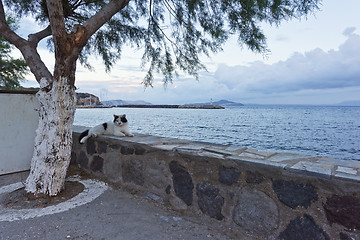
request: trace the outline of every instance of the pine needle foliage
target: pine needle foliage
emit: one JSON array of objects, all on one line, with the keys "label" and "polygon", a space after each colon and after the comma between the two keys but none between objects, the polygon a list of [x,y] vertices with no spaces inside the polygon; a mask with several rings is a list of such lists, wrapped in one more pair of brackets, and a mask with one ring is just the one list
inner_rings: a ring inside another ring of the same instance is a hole
[{"label": "pine needle foliage", "polygon": [[[116,14],[91,37],[79,56],[79,62],[91,69],[91,65],[88,61],[88,55],[95,54],[101,57],[108,72],[114,64],[121,56],[122,48],[127,47],[134,47],[143,50],[142,61],[142,66],[148,70],[143,83],[147,86],[152,86],[152,82],[156,73],[162,73],[165,83],[172,82],[174,76],[178,75],[179,71],[198,77],[198,71],[205,69],[199,58],[203,55],[207,56],[212,52],[222,51],[222,46],[232,35],[236,35],[240,46],[244,46],[255,52],[264,53],[268,51],[266,45],[266,38],[261,28],[260,23],[265,22],[277,26],[281,21],[304,17],[318,9],[320,0],[131,0],[127,6]],[[69,32],[77,24],[81,25],[109,2],[102,0],[62,0],[66,26]],[[46,0],[4,0],[6,6],[16,12],[18,16],[32,15],[39,24],[45,26],[49,24]]]}]

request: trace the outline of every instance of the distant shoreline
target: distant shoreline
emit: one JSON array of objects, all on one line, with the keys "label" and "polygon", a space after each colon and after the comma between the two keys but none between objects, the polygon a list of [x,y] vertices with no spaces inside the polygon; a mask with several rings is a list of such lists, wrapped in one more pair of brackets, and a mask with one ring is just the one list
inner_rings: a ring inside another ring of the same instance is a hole
[{"label": "distant shoreline", "polygon": [[178,109],[223,109],[225,108],[219,105],[123,105],[109,106],[105,106],[99,105],[101,106],[77,106],[77,108],[110,108],[114,107],[121,108],[159,108]]}]

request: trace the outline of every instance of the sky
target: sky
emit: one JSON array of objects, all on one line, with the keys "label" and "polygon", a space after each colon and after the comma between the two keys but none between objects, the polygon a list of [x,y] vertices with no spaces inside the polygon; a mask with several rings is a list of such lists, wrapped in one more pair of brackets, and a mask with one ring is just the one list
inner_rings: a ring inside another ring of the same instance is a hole
[{"label": "sky", "polygon": [[[335,104],[348,101],[360,101],[360,0],[347,0],[341,2],[337,0],[327,0],[322,3],[319,11],[300,20],[295,19],[288,22],[282,22],[279,26],[261,25],[267,39],[267,46],[270,51],[267,55],[256,54],[239,45],[235,37],[230,39],[223,48],[222,52],[201,58],[208,71],[199,71],[199,81],[183,73],[170,84],[164,86],[161,77],[155,79],[152,87],[145,88],[141,83],[147,71],[140,67],[141,57],[141,51],[130,49],[124,49],[120,60],[115,64],[110,73],[106,73],[102,61],[96,56],[89,58],[95,71],[90,71],[78,64],[76,76],[76,86],[79,92],[88,92],[99,96],[101,101],[119,99],[132,101],[142,100],[155,104],[183,104],[216,101],[223,99],[246,104]],[[44,62],[51,69],[53,65],[53,56],[41,43],[39,51]],[[36,28],[30,20],[24,19],[20,26],[19,32],[24,36],[30,33],[29,29],[35,32]],[[33,76],[29,74],[22,86],[38,86]]]}]

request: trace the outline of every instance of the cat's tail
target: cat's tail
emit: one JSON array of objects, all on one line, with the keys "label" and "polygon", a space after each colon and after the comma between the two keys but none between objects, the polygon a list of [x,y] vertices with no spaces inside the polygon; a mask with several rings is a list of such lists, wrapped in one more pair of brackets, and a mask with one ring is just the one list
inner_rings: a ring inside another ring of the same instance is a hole
[{"label": "cat's tail", "polygon": [[84,142],[88,139],[86,138],[89,138],[89,130],[85,130],[87,131],[82,132],[79,137],[79,143],[81,144],[86,143]]}]

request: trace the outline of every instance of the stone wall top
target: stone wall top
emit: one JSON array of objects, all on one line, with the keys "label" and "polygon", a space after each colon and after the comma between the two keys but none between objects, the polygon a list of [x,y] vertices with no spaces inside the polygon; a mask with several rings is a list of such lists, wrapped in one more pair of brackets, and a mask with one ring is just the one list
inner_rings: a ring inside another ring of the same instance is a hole
[{"label": "stone wall top", "polygon": [[[221,145],[203,142],[199,142],[180,139],[147,135],[136,133],[134,137],[99,136],[101,138],[105,137],[109,139],[120,139],[125,142],[143,144],[156,149],[171,151],[175,151],[191,155],[216,158],[234,161],[252,165],[263,168],[271,169],[291,173],[309,176],[326,179],[342,180],[356,182],[360,182],[360,161],[334,159],[330,158],[313,156],[284,152],[270,152],[236,146],[226,145]],[[74,126],[72,131],[80,133],[88,128],[81,126]]]},{"label": "stone wall top", "polygon": [[0,89],[0,94],[29,94],[33,95],[37,93],[37,90],[10,90]]}]

